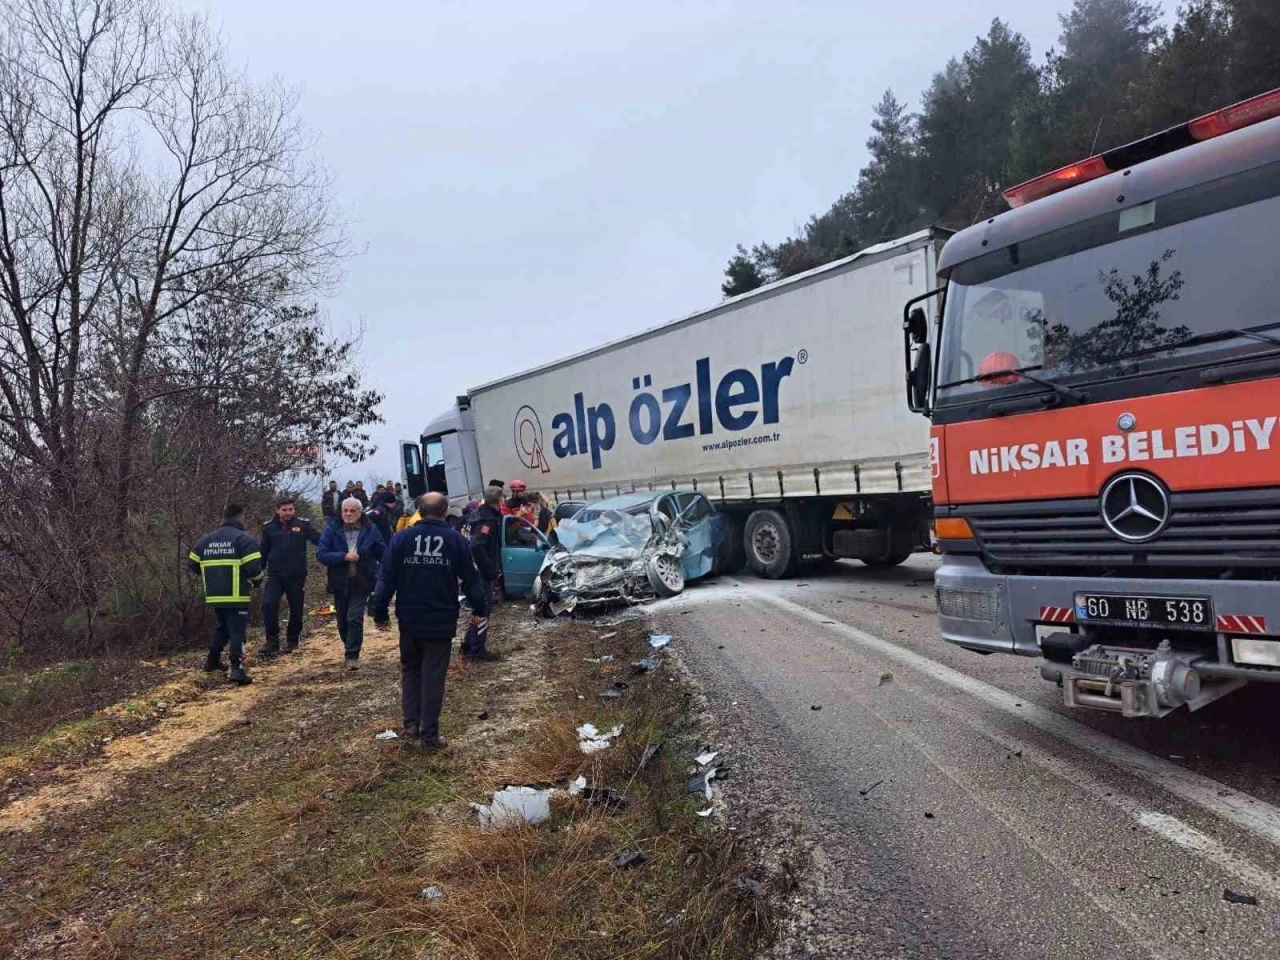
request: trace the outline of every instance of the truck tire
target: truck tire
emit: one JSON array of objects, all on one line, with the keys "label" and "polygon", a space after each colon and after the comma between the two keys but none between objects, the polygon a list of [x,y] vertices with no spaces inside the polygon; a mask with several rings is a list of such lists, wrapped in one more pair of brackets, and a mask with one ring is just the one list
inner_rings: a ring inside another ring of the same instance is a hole
[{"label": "truck tire", "polygon": [[910,548],[905,549],[900,548],[895,551],[879,558],[871,559],[861,559],[864,564],[874,569],[885,569],[897,566],[906,561],[915,550]]},{"label": "truck tire", "polygon": [[748,517],[743,536],[744,548],[749,568],[757,574],[768,579],[780,579],[788,576],[794,571],[795,565],[792,534],[786,517],[781,512],[770,510],[757,510]]},{"label": "truck tire", "polygon": [[647,579],[658,598],[669,598],[682,592],[685,585],[685,578],[678,558],[663,554],[659,554],[650,558],[646,566]]},{"label": "truck tire", "polygon": [[725,575],[734,575],[743,571],[747,561],[744,544],[742,523],[736,518],[727,517],[724,537],[718,549],[712,573],[714,576]]}]

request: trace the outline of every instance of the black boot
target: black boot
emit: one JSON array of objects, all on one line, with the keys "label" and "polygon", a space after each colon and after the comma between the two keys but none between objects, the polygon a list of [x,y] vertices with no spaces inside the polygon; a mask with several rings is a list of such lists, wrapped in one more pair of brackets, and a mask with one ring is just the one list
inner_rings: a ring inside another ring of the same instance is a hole
[{"label": "black boot", "polygon": [[227,667],[221,660],[220,653],[211,649],[207,654],[206,660],[203,669],[206,672],[219,672]]},{"label": "black boot", "polygon": [[252,679],[247,673],[240,662],[232,662],[229,669],[228,676],[229,681],[238,685],[247,685],[252,683]]},{"label": "black boot", "polygon": [[259,651],[259,656],[265,659],[269,659],[279,655],[282,652],[280,647],[278,638],[268,638]]}]

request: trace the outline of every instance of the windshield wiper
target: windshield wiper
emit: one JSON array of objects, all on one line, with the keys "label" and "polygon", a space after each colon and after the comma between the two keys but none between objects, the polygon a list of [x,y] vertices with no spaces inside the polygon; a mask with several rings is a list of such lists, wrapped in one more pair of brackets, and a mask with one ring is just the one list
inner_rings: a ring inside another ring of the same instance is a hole
[{"label": "windshield wiper", "polygon": [[1088,396],[1084,392],[1032,374],[1028,371],[1042,369],[1042,365],[1034,365],[1025,368],[1007,369],[995,371],[940,385],[938,389],[945,389],[973,383],[994,381],[999,378],[1014,376],[1049,389],[1059,396],[1069,399],[1077,403],[1088,403]]},{"label": "windshield wiper", "polygon": [[1264,331],[1280,326],[1280,320],[1249,327],[1221,329],[1191,336],[1174,343],[1150,347],[1111,358],[1112,362],[1130,359],[1155,353],[1162,353],[1177,350],[1181,348],[1237,338],[1249,339],[1280,346],[1280,336],[1269,334]]},{"label": "windshield wiper", "polygon": [[1024,369],[1014,369],[1012,370],[994,371],[988,374],[982,374],[972,378],[978,382],[990,381],[1003,376],[1014,375],[1032,383],[1048,388],[1059,396],[1081,404],[1088,403],[1088,395],[1082,391],[1047,379],[1032,375]]}]

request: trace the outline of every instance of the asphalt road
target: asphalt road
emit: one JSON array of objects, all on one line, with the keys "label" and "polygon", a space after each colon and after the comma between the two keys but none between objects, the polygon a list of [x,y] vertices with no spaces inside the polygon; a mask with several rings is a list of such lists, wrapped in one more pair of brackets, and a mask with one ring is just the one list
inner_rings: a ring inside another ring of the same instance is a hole
[{"label": "asphalt road", "polygon": [[[1160,721],[1139,721],[1063,708],[1057,688],[1037,678],[1033,659],[971,654],[942,643],[933,620],[932,557],[919,556],[893,571],[875,572],[853,562],[783,583],[738,577],[690,587],[683,596],[653,607],[655,621],[675,635],[681,656],[706,692],[731,773],[725,789],[731,808],[778,813],[813,850],[812,880],[780,954],[816,958],[875,957],[1280,958],[1280,687],[1246,688],[1194,714],[1180,712]],[[1257,906],[1227,903],[1227,890],[1257,897]]]}]

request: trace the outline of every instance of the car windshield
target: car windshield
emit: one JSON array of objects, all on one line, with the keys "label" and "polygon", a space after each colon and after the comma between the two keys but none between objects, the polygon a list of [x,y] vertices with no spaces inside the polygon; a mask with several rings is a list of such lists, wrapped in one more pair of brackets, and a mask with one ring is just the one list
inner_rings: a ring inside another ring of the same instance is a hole
[{"label": "car windshield", "polygon": [[1240,327],[1263,328],[1280,320],[1280,276],[1269,240],[1280,211],[1280,197],[1257,195],[1274,187],[1275,173],[1265,182],[1230,178],[993,252],[957,266],[949,279],[938,372],[938,401],[972,400],[975,393],[1038,392],[1045,388],[1004,370],[1036,371],[1036,377],[1076,384],[1199,361],[1214,362],[1225,353],[1277,349],[1256,338],[1223,338],[1174,350],[1185,341]]}]

